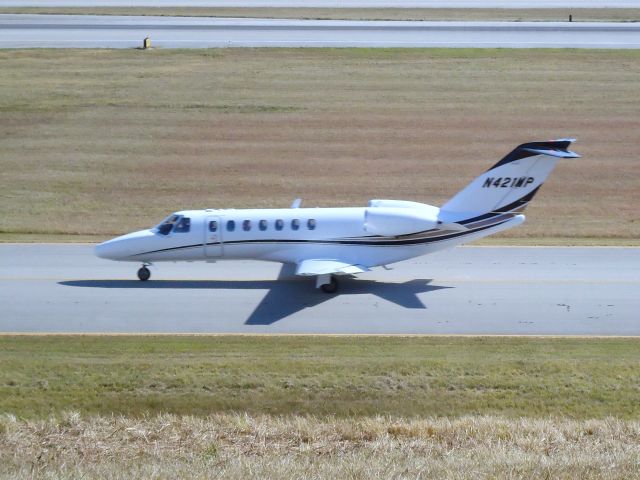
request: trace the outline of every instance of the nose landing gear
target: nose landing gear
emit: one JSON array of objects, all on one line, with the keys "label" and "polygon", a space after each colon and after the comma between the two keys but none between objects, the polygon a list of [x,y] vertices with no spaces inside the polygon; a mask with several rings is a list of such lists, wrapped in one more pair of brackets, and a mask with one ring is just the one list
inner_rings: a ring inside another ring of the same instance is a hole
[{"label": "nose landing gear", "polygon": [[338,289],[338,284],[337,280],[333,277],[332,276],[330,283],[321,285],[321,289],[324,293],[331,294],[336,293]]},{"label": "nose landing gear", "polygon": [[140,281],[146,281],[150,278],[151,274],[150,270],[147,268],[148,264],[143,264],[141,268],[137,271],[137,275]]},{"label": "nose landing gear", "polygon": [[337,292],[338,288],[338,284],[337,280],[334,275],[327,274],[325,275],[319,275],[317,278],[317,284],[316,286],[320,288],[324,293],[332,294]]}]

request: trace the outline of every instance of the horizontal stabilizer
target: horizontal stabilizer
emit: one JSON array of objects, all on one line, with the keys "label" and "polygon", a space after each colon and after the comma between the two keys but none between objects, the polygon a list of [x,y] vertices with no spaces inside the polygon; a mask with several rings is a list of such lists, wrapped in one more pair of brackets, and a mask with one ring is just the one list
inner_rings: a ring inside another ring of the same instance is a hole
[{"label": "horizontal stabilizer", "polygon": [[309,259],[301,261],[297,264],[296,275],[305,276],[312,276],[330,274],[346,274],[344,275],[362,273],[369,270],[367,267],[351,263],[343,262],[338,260],[322,259]]},{"label": "horizontal stabilizer", "polygon": [[564,158],[580,158],[580,155],[574,152],[566,150],[555,150],[539,148],[523,148],[522,150],[538,155],[545,155],[553,157]]}]

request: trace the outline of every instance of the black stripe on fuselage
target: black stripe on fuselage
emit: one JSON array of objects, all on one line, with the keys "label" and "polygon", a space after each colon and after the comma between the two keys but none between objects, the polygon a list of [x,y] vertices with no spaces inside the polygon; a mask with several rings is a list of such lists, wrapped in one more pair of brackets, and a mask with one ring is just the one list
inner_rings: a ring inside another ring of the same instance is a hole
[{"label": "black stripe on fuselage", "polygon": [[[407,245],[423,243],[428,243],[453,238],[489,228],[502,224],[502,222],[475,229],[471,229],[464,232],[457,232],[453,234],[443,235],[428,238],[402,239],[411,236],[420,235],[426,233],[431,233],[439,229],[431,229],[398,236],[391,240],[379,240],[386,237],[374,236],[355,237],[347,239],[323,240],[304,240],[292,239],[286,240],[274,239],[223,241],[222,243],[227,245],[236,244],[259,243],[287,243],[291,244],[302,243],[357,245],[385,246],[394,245]],[[526,195],[515,201],[494,211],[475,217],[457,222],[462,225],[467,225],[473,223],[507,214],[511,211],[521,207],[529,202],[535,196],[541,185],[540,185]],[[138,256],[192,248],[201,247],[205,244],[191,244],[189,245],[160,249],[132,255],[132,256]],[[219,241],[206,244],[208,246],[220,245]],[[376,241],[369,241],[363,239],[376,239]]]},{"label": "black stripe on fuselage", "polygon": [[[474,217],[456,222],[462,225],[466,225],[493,218],[510,213],[514,210],[524,207],[533,199],[542,184],[541,184],[530,192],[517,200],[494,211],[490,212]],[[440,229],[431,229],[412,233],[398,236],[397,238],[408,237],[429,233],[439,230]],[[376,236],[379,238],[386,238],[384,237]]]},{"label": "black stripe on fuselage", "polygon": [[[385,241],[351,240],[342,240],[338,239],[332,240],[276,239],[267,239],[245,240],[223,241],[221,245],[263,244],[307,244],[311,243],[315,244],[336,245],[367,246],[399,246],[424,244],[436,242],[464,236],[498,226],[505,223],[513,217],[506,220],[463,232],[457,232],[434,237],[410,239],[412,240],[393,239]],[[198,247],[203,247],[205,244],[195,244],[150,251],[133,255],[131,256],[140,256],[171,251],[174,251]],[[207,246],[211,246],[220,245],[221,242],[206,243]]]},{"label": "black stripe on fuselage", "polygon": [[[152,253],[158,253],[170,251],[200,247],[203,247],[203,243],[198,243],[200,244],[194,244],[167,248],[150,251],[133,255],[131,256],[135,256],[146,255]],[[207,244],[210,245],[214,245],[212,244]]]},{"label": "black stripe on fuselage", "polygon": [[[483,230],[500,224],[505,222],[500,222],[495,224],[490,225],[477,229],[473,229],[463,232],[457,232],[453,234],[431,237],[427,239],[423,238],[419,238],[408,240],[401,240],[404,238],[433,232],[439,229],[431,229],[398,236],[393,240],[384,241],[379,239],[389,238],[387,237],[375,236],[367,236],[344,239],[326,240],[299,240],[295,239],[287,240],[278,240],[274,239],[260,240],[251,240],[233,241],[221,242],[225,244],[260,243],[306,243],[329,244],[358,245],[403,245],[421,243],[428,243],[456,237]],[[515,201],[494,211],[475,217],[457,222],[462,225],[466,225],[506,214],[528,203],[535,196],[541,185],[540,185],[526,195]],[[139,256],[157,253],[187,249],[192,248],[201,247],[205,244],[193,244],[189,245],[160,249],[132,255],[133,256]],[[206,244],[208,246],[220,245],[220,241]],[[359,239],[376,239],[374,242]]]},{"label": "black stripe on fuselage", "polygon": [[458,232],[441,235],[436,237],[420,238],[405,240],[400,238],[383,241],[372,241],[364,240],[360,241],[354,240],[265,240],[241,240],[237,241],[223,242],[224,245],[242,244],[251,243],[305,243],[328,244],[359,246],[399,246],[423,244],[431,243],[435,242],[468,235],[474,233],[498,226],[512,219],[509,219],[485,226],[463,232]]}]

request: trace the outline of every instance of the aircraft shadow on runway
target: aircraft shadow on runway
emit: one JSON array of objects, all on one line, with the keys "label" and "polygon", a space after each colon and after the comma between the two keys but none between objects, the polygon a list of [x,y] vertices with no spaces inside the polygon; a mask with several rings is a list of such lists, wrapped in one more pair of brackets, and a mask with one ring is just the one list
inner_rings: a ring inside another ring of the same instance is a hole
[{"label": "aircraft shadow on runway", "polygon": [[118,289],[201,289],[216,290],[255,289],[269,291],[245,321],[245,325],[270,325],[304,309],[311,308],[333,299],[353,295],[373,295],[402,307],[412,309],[427,309],[418,295],[424,293],[453,287],[431,285],[431,279],[416,279],[401,283],[385,283],[372,280],[341,278],[339,294],[326,294],[315,288],[312,282],[301,279],[292,279],[281,274],[278,280],[240,281],[218,280],[156,280],[145,282],[134,280],[85,280],[63,281],[58,283],[65,286]]}]

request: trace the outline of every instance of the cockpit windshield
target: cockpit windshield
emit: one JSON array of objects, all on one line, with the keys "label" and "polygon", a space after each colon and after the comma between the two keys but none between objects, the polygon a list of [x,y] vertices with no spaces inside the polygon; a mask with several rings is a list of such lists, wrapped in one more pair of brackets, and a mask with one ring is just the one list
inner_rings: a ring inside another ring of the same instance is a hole
[{"label": "cockpit windshield", "polygon": [[190,218],[188,217],[181,217],[176,224],[174,228],[174,232],[183,233],[189,232],[190,230]]},{"label": "cockpit windshield", "polygon": [[157,232],[162,235],[167,235],[173,231],[175,233],[185,233],[190,231],[190,218],[180,215],[173,214],[168,217],[161,223],[155,228]]},{"label": "cockpit windshield", "polygon": [[179,215],[171,215],[165,219],[162,223],[157,226],[157,232],[162,235],[168,235],[173,229],[176,223],[180,220],[181,216]]}]

